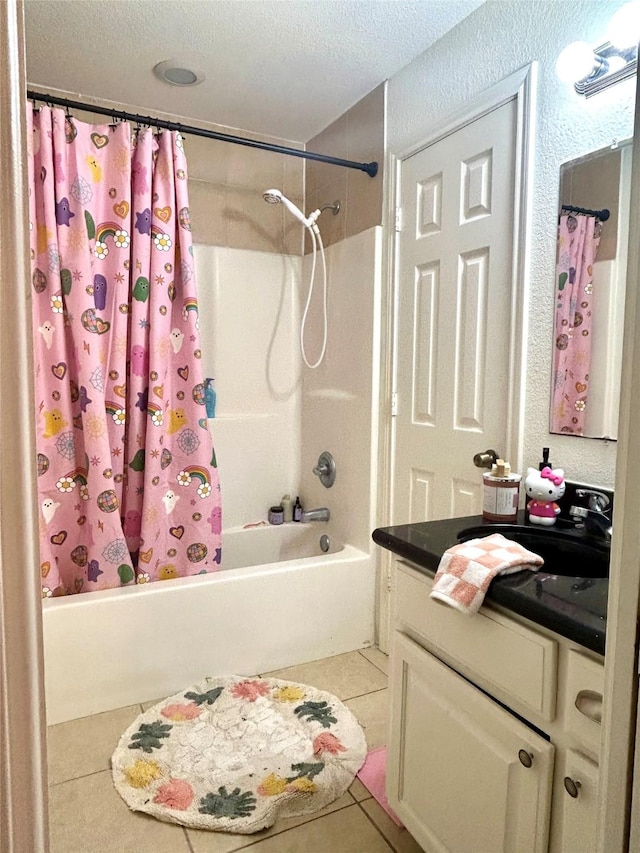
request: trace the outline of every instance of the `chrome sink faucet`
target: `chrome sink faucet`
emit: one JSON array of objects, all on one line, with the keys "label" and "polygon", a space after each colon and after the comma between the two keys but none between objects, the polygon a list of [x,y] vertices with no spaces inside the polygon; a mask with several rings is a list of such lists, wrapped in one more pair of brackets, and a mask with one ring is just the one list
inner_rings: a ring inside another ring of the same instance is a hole
[{"label": "chrome sink faucet", "polygon": [[303,511],[301,521],[302,522],[330,521],[330,510],[325,507]]},{"label": "chrome sink faucet", "polygon": [[569,512],[573,520],[583,524],[586,533],[610,542],[612,534],[612,523],[607,511],[610,507],[610,500],[607,495],[595,489],[581,488],[575,490],[576,498],[588,498],[588,506],[571,506]]}]

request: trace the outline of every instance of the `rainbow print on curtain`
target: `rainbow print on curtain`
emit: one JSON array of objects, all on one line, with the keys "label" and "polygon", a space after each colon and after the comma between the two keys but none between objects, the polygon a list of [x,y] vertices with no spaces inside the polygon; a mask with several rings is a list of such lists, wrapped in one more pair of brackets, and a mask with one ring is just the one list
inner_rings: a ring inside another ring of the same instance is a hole
[{"label": "rainbow print on curtain", "polygon": [[187,190],[187,167],[180,134],[145,129],[133,134],[130,124],[88,125],[67,117],[62,110],[45,107],[29,113],[29,173],[36,420],[43,596],[73,594],[218,570],[221,559],[221,501],[215,456],[206,423],[195,276]]}]

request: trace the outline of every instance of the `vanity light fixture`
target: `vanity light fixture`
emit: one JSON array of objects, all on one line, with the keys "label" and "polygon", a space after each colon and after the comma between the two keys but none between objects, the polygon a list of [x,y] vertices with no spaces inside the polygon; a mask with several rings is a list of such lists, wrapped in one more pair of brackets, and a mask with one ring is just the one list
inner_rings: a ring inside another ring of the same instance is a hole
[{"label": "vanity light fixture", "polygon": [[638,51],[638,42],[640,38],[640,0],[634,0],[619,8],[611,19],[606,35],[607,41],[595,48],[582,41],[573,42],[562,51],[556,63],[556,70],[560,79],[574,84],[576,92],[586,97],[591,97],[620,81],[636,74]]}]

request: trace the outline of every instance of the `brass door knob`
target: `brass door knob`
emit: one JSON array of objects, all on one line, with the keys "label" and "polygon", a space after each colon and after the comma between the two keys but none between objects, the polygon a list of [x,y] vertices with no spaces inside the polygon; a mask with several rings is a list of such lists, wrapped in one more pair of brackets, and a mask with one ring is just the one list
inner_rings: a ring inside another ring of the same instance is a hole
[{"label": "brass door knob", "polygon": [[533,761],[533,755],[525,750],[521,748],[518,753],[518,757],[522,765],[527,768],[531,768]]},{"label": "brass door knob", "polygon": [[564,786],[568,794],[573,798],[577,798],[578,796],[581,785],[580,781],[575,781],[568,776],[564,778]]},{"label": "brass door knob", "polygon": [[489,449],[483,452],[475,454],[473,458],[473,462],[476,467],[482,468],[491,469],[493,464],[497,461],[498,455],[495,450]]}]

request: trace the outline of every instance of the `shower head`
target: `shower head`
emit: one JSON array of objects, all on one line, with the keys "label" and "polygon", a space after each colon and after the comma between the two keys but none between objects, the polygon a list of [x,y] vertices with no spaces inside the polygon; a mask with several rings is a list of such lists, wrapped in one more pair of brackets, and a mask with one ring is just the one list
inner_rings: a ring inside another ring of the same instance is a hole
[{"label": "shower head", "polygon": [[263,198],[267,203],[272,204],[283,203],[288,210],[307,227],[310,227],[311,223],[307,217],[305,217],[301,210],[292,202],[278,189],[268,189],[263,194]]},{"label": "shower head", "polygon": [[263,193],[263,197],[266,202],[270,204],[277,204],[281,202],[282,198],[282,194],[279,190],[271,189],[272,190],[267,190]]}]

